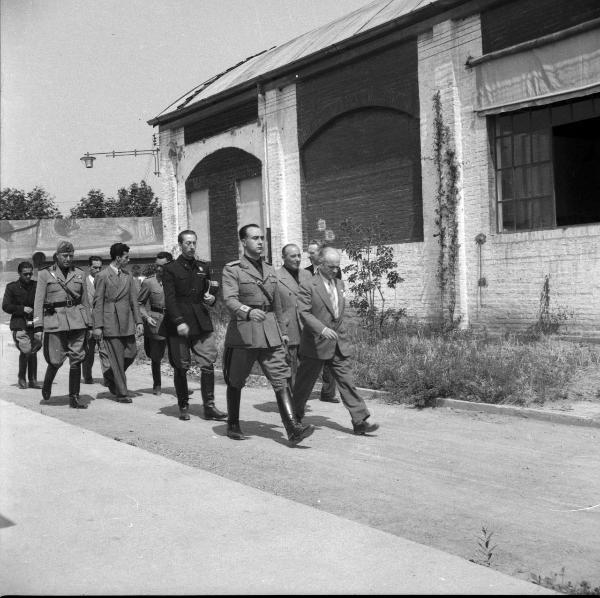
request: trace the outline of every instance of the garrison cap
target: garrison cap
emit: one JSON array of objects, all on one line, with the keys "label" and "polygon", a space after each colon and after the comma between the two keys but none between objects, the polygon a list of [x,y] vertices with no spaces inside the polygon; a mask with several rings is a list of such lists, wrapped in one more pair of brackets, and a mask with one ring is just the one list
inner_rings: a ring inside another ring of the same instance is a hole
[{"label": "garrison cap", "polygon": [[64,240],[62,240],[58,243],[56,253],[73,253],[74,251],[74,247],[72,243],[68,241]]}]

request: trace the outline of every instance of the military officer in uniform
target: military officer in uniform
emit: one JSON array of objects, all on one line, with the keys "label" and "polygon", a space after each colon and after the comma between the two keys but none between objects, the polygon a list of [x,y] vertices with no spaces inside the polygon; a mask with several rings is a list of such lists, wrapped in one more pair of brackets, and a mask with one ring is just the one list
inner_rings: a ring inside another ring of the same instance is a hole
[{"label": "military officer in uniform", "polygon": [[84,409],[88,406],[79,402],[81,364],[85,356],[86,332],[91,326],[91,314],[88,296],[85,290],[85,273],[73,265],[74,248],[71,242],[60,241],[55,254],[55,263],[51,266],[39,271],[34,304],[33,324],[36,337],[41,340],[43,330],[43,346],[44,356],[48,364],[42,388],[42,400],[50,400],[52,384],[58,370],[68,356],[70,365],[69,374],[69,404],[71,408]]},{"label": "military officer in uniform", "polygon": [[232,316],[226,332],[223,372],[227,386],[227,404],[228,414],[227,436],[238,441],[244,438],[239,423],[239,415],[241,391],[255,361],[259,362],[262,369],[274,389],[281,418],[291,446],[311,435],[315,428],[310,425],[301,425],[295,420],[288,383],[291,368],[287,365],[284,344],[288,337],[281,332],[286,329],[282,313],[275,268],[261,259],[264,239],[260,226],[249,224],[240,228],[239,237],[244,249],[241,259],[228,263],[223,270],[223,299]]},{"label": "military officer in uniform", "polygon": [[207,306],[214,304],[217,285],[216,281],[211,281],[209,263],[195,259],[197,236],[193,230],[184,230],[177,236],[182,255],[163,267],[163,286],[165,299],[166,315],[159,330],[160,336],[166,336],[170,362],[174,370],[174,380],[181,420],[189,420],[189,392],[187,380],[187,372],[191,365],[192,358],[199,362],[201,371],[201,391],[205,419],[223,420],[228,415],[215,407],[214,386],[214,363],[217,357],[217,347],[211,319]]},{"label": "military officer in uniform", "polygon": [[144,325],[144,347],[146,354],[150,359],[153,382],[153,394],[161,395],[161,363],[166,349],[166,338],[157,333],[166,313],[162,277],[164,266],[172,261],[173,257],[171,253],[162,251],[158,253],[155,260],[156,273],[146,278],[142,281],[138,299],[140,310]]},{"label": "military officer in uniform", "polygon": [[[35,338],[33,324],[33,308],[37,282],[32,279],[33,273],[33,266],[29,261],[19,263],[18,268],[19,279],[7,284],[3,300],[2,307],[5,312],[11,314],[10,325],[15,345],[19,351],[18,388],[23,389],[32,388],[39,389],[40,387],[37,381],[37,353],[41,347],[41,341]],[[28,384],[25,378],[28,374]]]}]

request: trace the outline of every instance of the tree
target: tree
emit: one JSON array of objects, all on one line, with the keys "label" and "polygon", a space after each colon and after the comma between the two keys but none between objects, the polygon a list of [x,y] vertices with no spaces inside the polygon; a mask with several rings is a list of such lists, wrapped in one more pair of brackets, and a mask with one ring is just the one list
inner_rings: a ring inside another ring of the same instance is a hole
[{"label": "tree", "polygon": [[36,186],[34,189],[26,193],[24,190],[13,188],[4,188],[0,193],[0,219],[7,220],[23,220],[49,218],[63,218],[55,202],[55,198],[40,186]]},{"label": "tree", "polygon": [[124,188],[118,189],[118,198],[115,203],[115,216],[153,216],[161,214],[161,208],[159,200],[155,196],[151,187],[142,179],[141,184],[134,183],[130,185],[129,189]]},{"label": "tree", "polygon": [[124,187],[118,190],[118,199],[108,198],[99,190],[93,189],[89,191],[87,197],[82,198],[77,206],[71,209],[71,218],[130,217],[154,216],[162,214],[159,200],[155,196],[151,187],[142,179],[141,184],[132,183],[128,189]]},{"label": "tree", "polygon": [[344,249],[352,262],[343,269],[353,296],[349,305],[355,308],[364,325],[372,329],[376,324],[381,332],[387,318],[397,319],[405,314],[405,310],[386,309],[386,301],[383,289],[384,285],[393,290],[404,280],[396,269],[398,265],[394,259],[393,248],[384,242],[384,226],[377,214],[372,221],[355,223],[349,216],[342,222],[341,226],[345,240]]},{"label": "tree", "polygon": [[91,189],[86,197],[81,198],[79,204],[75,207],[71,209],[70,214],[71,218],[99,218],[112,217],[115,211],[115,202],[113,198],[106,199],[104,193],[96,189]]}]

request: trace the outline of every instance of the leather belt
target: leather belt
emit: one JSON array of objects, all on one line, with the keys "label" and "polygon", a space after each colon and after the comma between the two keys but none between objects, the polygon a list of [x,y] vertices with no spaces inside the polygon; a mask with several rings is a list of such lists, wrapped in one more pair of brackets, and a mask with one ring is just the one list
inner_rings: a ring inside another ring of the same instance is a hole
[{"label": "leather belt", "polygon": [[48,308],[49,307],[53,308],[62,307],[68,307],[75,306],[81,304],[81,299],[79,298],[77,299],[70,299],[63,301],[51,303],[44,303],[44,307]]},{"label": "leather belt", "polygon": [[166,307],[160,307],[151,305],[150,307],[151,311],[153,311],[165,314],[167,311]]},{"label": "leather belt", "polygon": [[254,305],[248,304],[248,307],[252,309],[259,309],[265,312],[273,312],[273,306],[271,305]]}]

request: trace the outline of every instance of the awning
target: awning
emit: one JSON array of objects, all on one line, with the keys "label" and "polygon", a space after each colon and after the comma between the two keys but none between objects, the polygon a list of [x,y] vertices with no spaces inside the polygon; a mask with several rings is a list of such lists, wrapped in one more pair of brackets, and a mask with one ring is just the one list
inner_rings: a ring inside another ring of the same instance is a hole
[{"label": "awning", "polygon": [[593,29],[551,43],[490,59],[475,65],[477,86],[477,106],[476,111],[482,115],[498,113],[547,104],[595,93],[600,92],[600,29]]}]

